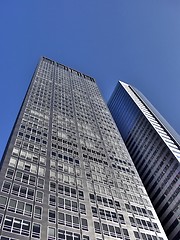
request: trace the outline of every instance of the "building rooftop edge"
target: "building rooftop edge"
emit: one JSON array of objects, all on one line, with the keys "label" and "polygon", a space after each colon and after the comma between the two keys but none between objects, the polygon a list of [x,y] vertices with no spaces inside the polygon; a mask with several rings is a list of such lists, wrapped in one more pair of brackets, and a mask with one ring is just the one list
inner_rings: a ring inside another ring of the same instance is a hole
[{"label": "building rooftop edge", "polygon": [[160,122],[166,130],[171,136],[178,145],[180,145],[180,136],[174,129],[167,121],[159,112],[153,105],[144,95],[144,94],[140,93],[142,92],[138,90],[138,89],[131,85],[122,81],[122,80],[117,81],[123,86],[124,85],[128,86],[128,87],[133,89],[140,98],[146,105],[156,117]]},{"label": "building rooftop edge", "polygon": [[52,62],[56,63],[62,66],[67,68],[80,74],[82,74],[87,77],[94,81],[95,82],[96,82],[95,78],[92,77],[87,74],[81,72],[75,69],[63,64],[58,62],[58,61],[53,60],[45,56],[41,56],[40,60],[45,59]]}]

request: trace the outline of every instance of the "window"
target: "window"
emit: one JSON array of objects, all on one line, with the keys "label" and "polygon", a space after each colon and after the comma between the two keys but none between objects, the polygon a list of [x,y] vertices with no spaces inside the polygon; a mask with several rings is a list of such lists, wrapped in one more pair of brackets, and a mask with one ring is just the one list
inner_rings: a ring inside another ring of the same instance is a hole
[{"label": "window", "polygon": [[65,199],[65,209],[70,210],[71,210],[71,201],[67,199]]},{"label": "window", "polygon": [[55,228],[49,227],[48,230],[48,240],[52,240],[56,239],[56,235]]},{"label": "window", "polygon": [[79,230],[79,217],[75,216],[73,216],[73,226],[74,228],[78,228]]},{"label": "window", "polygon": [[68,214],[66,214],[66,225],[68,226],[72,226],[72,216]]},{"label": "window", "polygon": [[56,172],[51,170],[50,171],[50,177],[52,180],[56,180]]},{"label": "window", "polygon": [[125,222],[124,218],[122,214],[118,214],[120,222],[122,223],[120,224],[125,224]]},{"label": "window", "polygon": [[49,210],[49,222],[51,222],[55,223],[56,219],[56,215],[54,210]]},{"label": "window", "polygon": [[40,237],[40,229],[41,231],[40,227],[41,229],[40,224],[34,223],[33,222],[32,231],[32,237],[37,238],[39,239]]},{"label": "window", "polygon": [[15,212],[17,201],[18,200],[10,199],[9,201],[8,210],[14,212]]},{"label": "window", "polygon": [[4,181],[2,188],[2,192],[4,192],[9,193],[11,184],[10,182]]},{"label": "window", "polygon": [[77,179],[77,183],[78,187],[83,188],[83,184],[81,179]]},{"label": "window", "polygon": [[86,208],[84,204],[80,203],[80,213],[82,214],[86,214]]},{"label": "window", "polygon": [[10,199],[9,202],[8,209],[6,210],[13,212],[15,212],[19,214],[23,214],[31,217],[32,213],[32,205],[30,204],[15,200],[16,199]]},{"label": "window", "polygon": [[16,213],[23,214],[25,203],[24,202],[18,201],[16,212]]},{"label": "window", "polygon": [[28,221],[23,220],[16,218],[14,218],[7,216],[5,218],[3,229],[4,231],[8,231],[13,233],[20,234],[25,236],[29,236],[30,224],[30,222]]},{"label": "window", "polygon": [[39,176],[43,176],[44,178],[45,174],[45,168],[44,168],[40,166],[39,165],[39,170],[38,174]]},{"label": "window", "polygon": [[11,157],[9,162],[9,166],[10,166],[14,168],[15,168],[17,163],[17,159],[13,157]]},{"label": "window", "polygon": [[51,191],[55,192],[56,190],[56,184],[54,182],[50,182],[50,191]]},{"label": "window", "polygon": [[30,216],[32,215],[32,205],[27,203],[26,203],[25,207],[25,211],[24,214]]},{"label": "window", "polygon": [[83,235],[83,239],[81,240],[90,240],[89,236]]},{"label": "window", "polygon": [[77,202],[72,201],[72,211],[77,212],[78,211]]},{"label": "window", "polygon": [[100,225],[99,222],[94,222],[94,226],[96,234],[97,233],[101,233]]},{"label": "window", "polygon": [[16,156],[20,155],[19,154],[20,149],[16,148],[13,148],[13,150],[12,155]]},{"label": "window", "polygon": [[123,229],[123,232],[126,237],[129,236],[128,231],[127,229]]},{"label": "window", "polygon": [[82,222],[82,229],[88,231],[88,224],[87,219],[82,218],[81,220]]},{"label": "window", "polygon": [[5,209],[6,204],[7,200],[7,197],[3,196],[0,196],[0,209]]},{"label": "window", "polygon": [[4,215],[0,214],[0,227],[2,223],[3,216]]},{"label": "window", "polygon": [[49,198],[49,203],[51,206],[55,206],[56,204],[56,196],[52,195],[50,195]]},{"label": "window", "polygon": [[21,181],[22,176],[22,172],[17,171],[16,173],[15,180],[20,181]]},{"label": "window", "polygon": [[[74,233],[72,232],[59,229],[58,230],[58,240],[66,239],[69,240],[80,240],[80,234]],[[83,238],[86,240],[87,239],[88,240],[88,238]]]},{"label": "window", "polygon": [[[27,195],[27,199],[33,200],[34,198],[34,190],[33,189],[29,189],[28,187]],[[22,187],[21,188],[22,190]]]},{"label": "window", "polygon": [[36,174],[37,172],[37,165],[31,163],[21,160],[20,161],[19,159],[17,168],[20,169],[30,172]]},{"label": "window", "polygon": [[34,218],[36,218],[41,219],[42,215],[42,208],[39,206],[35,206],[34,209]]},{"label": "window", "polygon": [[115,230],[117,237],[121,237],[121,232],[119,227],[115,227]]},{"label": "window", "polygon": [[58,212],[58,224],[60,224],[64,225],[65,224],[64,213]]},{"label": "window", "polygon": [[37,191],[36,192],[36,201],[42,203],[43,201],[43,192]]},{"label": "window", "polygon": [[134,235],[136,239],[141,239],[139,233],[138,232],[134,232]]},{"label": "window", "polygon": [[40,188],[44,188],[44,179],[40,178],[38,178],[38,181],[37,186]]},{"label": "window", "polygon": [[7,237],[1,236],[0,240],[1,239],[2,240],[15,240],[17,239]]},{"label": "window", "polygon": [[107,224],[102,223],[103,231],[105,235],[109,235],[108,228]]},{"label": "window", "polygon": [[84,200],[84,195],[83,191],[80,191],[79,189],[79,199]]}]

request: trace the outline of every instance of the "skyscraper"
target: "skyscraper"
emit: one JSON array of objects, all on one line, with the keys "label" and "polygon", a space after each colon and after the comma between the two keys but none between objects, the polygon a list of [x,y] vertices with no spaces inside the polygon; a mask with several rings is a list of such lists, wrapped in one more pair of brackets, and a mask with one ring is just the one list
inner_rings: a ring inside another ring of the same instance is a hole
[{"label": "skyscraper", "polygon": [[142,239],[163,240],[167,239],[142,183],[108,109],[101,96],[94,79],[77,71],[44,57],[43,57],[36,69],[19,113],[3,157],[0,178],[1,182],[0,203],[0,240],[24,240],[28,239],[57,240],[105,240],[120,239],[129,240]]},{"label": "skyscraper", "polygon": [[125,142],[132,159],[153,204],[155,209],[169,239],[174,240],[180,239],[180,224],[179,220],[180,212],[179,208],[180,204],[180,166],[179,162],[180,158],[180,152],[179,137],[175,132],[145,97],[135,88],[123,82],[119,81],[108,103],[109,108],[121,134]]}]

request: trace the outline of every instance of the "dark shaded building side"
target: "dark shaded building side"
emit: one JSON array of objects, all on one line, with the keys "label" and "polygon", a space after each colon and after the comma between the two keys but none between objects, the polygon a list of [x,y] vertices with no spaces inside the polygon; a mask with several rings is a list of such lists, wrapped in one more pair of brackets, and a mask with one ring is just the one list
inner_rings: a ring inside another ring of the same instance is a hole
[{"label": "dark shaded building side", "polygon": [[179,209],[180,201],[179,192],[180,194],[180,166],[179,162],[180,156],[180,149],[178,141],[174,136],[175,134],[171,132],[171,128],[166,126],[167,124],[160,115],[152,106],[145,97],[141,94],[136,89],[129,85],[119,81],[108,103],[108,106],[112,115],[121,134],[137,170],[152,202],[164,229],[168,237],[168,239],[175,240],[179,239],[180,235]]}]

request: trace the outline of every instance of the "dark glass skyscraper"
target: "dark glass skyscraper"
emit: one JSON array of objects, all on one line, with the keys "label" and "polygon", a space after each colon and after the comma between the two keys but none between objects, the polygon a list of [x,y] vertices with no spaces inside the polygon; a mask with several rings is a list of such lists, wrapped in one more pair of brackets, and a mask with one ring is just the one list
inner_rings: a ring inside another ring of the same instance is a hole
[{"label": "dark glass skyscraper", "polygon": [[88,76],[47,58],[43,57],[37,67],[19,113],[2,160],[0,179],[1,183],[0,194],[0,240],[28,240],[32,239],[53,240],[109,240],[116,239],[133,240],[142,239],[163,240],[167,239],[127,150],[108,109],[101,96],[94,79]]},{"label": "dark glass skyscraper", "polygon": [[152,202],[167,235],[168,239],[175,240],[180,239],[180,208],[180,166],[179,162],[180,158],[180,152],[179,137],[164,119],[143,95],[135,88],[123,82],[118,82],[118,83],[109,101],[108,105],[114,119],[125,142],[132,159]]}]

